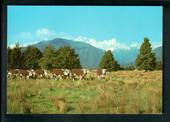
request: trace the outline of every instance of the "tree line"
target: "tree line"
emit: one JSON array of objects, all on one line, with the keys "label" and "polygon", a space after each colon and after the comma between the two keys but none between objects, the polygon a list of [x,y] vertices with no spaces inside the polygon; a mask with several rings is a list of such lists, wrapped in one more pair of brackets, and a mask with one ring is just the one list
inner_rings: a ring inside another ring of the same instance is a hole
[{"label": "tree line", "polygon": [[[76,54],[75,50],[68,46],[64,46],[60,48],[57,49],[49,45],[44,49],[43,54],[38,48],[31,46],[29,46],[25,49],[19,46],[19,43],[17,43],[14,48],[12,48],[8,47],[8,69],[34,69],[41,68],[45,69],[50,70],[54,68],[65,68],[69,69],[76,68],[82,68],[80,61],[79,55],[77,54]],[[114,57],[114,56],[111,51],[112,50],[105,51],[105,52],[99,64],[99,68],[103,68],[109,70],[107,71],[127,70],[133,70],[135,69],[149,71],[160,69],[162,69],[162,62],[156,62],[155,54],[152,51],[151,45],[148,38],[144,38],[144,41],[140,48],[139,53],[136,58],[135,62],[135,66],[131,66],[124,68],[120,66],[120,65]]]},{"label": "tree line", "polygon": [[[162,68],[162,62],[160,61],[156,61],[156,59],[155,55],[152,51],[152,48],[148,38],[145,37],[143,42],[141,46],[140,45],[139,53],[136,58],[135,63],[135,65],[129,66],[125,68],[120,67],[120,66],[116,60],[115,60],[113,55],[111,51],[109,50],[105,52],[104,56],[103,56],[99,65],[100,68],[104,68],[109,70],[108,71],[126,70],[136,70],[134,69],[149,71],[157,70],[161,70]],[[124,60],[126,60],[125,58]]]},{"label": "tree line", "polygon": [[45,69],[50,70],[54,68],[66,68],[70,69],[75,68],[82,68],[81,64],[80,63],[79,56],[74,52],[76,51],[68,46],[65,46],[58,49],[55,48],[50,45],[47,46],[43,52],[43,54],[38,48],[31,46],[29,46],[25,49],[22,48],[18,45],[20,44],[16,44],[14,48],[12,49],[8,47],[8,69],[36,69],[41,68]]}]

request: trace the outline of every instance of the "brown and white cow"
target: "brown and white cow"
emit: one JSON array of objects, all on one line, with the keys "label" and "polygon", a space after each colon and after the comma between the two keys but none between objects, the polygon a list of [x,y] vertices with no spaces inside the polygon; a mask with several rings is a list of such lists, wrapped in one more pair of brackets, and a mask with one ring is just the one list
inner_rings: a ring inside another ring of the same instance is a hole
[{"label": "brown and white cow", "polygon": [[12,79],[18,76],[19,76],[19,69],[10,69],[7,73],[7,77],[9,78],[13,78]]},{"label": "brown and white cow", "polygon": [[60,77],[59,78],[59,79],[63,79],[64,78],[64,74],[62,70],[63,69],[54,69],[50,72],[52,73],[52,78]]},{"label": "brown and white cow", "polygon": [[47,76],[48,75],[47,70],[39,69],[34,69],[36,70],[32,70],[34,77],[37,77],[42,78]]},{"label": "brown and white cow", "polygon": [[79,77],[79,78],[81,81],[84,77],[85,79],[86,74],[87,76],[88,70],[86,69],[71,69],[70,74],[71,72],[71,79],[72,77],[74,81],[75,79],[75,77]]},{"label": "brown and white cow", "polygon": [[61,69],[63,72],[64,78],[69,78],[70,76],[70,70],[68,69]]},{"label": "brown and white cow", "polygon": [[21,80],[23,78],[28,79],[32,76],[33,76],[32,72],[28,70],[20,69],[19,68],[19,73],[18,73]]},{"label": "brown and white cow", "polygon": [[106,74],[106,69],[97,69],[96,73],[98,78],[98,79],[103,78],[105,78]]}]

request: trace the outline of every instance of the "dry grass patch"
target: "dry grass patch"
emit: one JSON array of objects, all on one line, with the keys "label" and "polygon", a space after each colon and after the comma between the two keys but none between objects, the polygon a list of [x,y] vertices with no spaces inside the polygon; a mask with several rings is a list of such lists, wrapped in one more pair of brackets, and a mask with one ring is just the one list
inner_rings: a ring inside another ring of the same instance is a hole
[{"label": "dry grass patch", "polygon": [[122,113],[131,114],[141,113],[139,114],[152,113],[157,114],[162,112],[162,71],[145,72],[143,71],[126,71],[108,72],[105,79],[101,80],[97,78],[95,71],[92,71],[89,75],[88,73],[86,80],[77,80],[73,81],[68,79],[63,80],[47,79],[31,79],[27,80],[15,79],[11,79],[7,81],[7,109],[8,113],[39,113],[50,114],[59,113],[57,114],[66,113],[70,114],[75,113],[91,113],[95,114],[99,113],[108,114],[118,114]]}]

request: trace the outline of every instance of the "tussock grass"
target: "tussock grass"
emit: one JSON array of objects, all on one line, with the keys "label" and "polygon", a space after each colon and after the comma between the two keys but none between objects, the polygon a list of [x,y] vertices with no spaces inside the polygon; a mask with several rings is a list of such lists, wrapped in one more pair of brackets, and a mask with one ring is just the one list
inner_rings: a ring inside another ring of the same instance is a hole
[{"label": "tussock grass", "polygon": [[143,71],[123,71],[111,72],[107,73],[106,78],[101,80],[96,77],[95,71],[91,71],[91,73],[87,75],[86,79],[73,81],[68,79],[63,80],[49,79],[30,79],[26,80],[22,79],[11,79],[7,81],[7,109],[8,113],[25,113],[29,114],[33,113],[50,114],[60,114],[64,113],[69,114],[79,114],[83,113],[96,114],[139,114],[137,113],[144,114],[150,113],[158,114],[162,112],[162,71],[145,72]]}]

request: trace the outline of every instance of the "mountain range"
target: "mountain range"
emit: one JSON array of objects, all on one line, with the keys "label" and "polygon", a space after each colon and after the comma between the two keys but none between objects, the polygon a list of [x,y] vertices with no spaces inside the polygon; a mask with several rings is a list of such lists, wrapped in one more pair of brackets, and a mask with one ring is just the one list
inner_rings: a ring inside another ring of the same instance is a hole
[{"label": "mountain range", "polygon": [[[89,44],[88,43],[75,41],[61,38],[55,38],[55,39],[47,41],[42,41],[38,43],[31,45],[35,47],[37,47],[42,53],[47,45],[51,45],[56,48],[59,48],[66,45],[71,47],[75,49],[75,51],[80,57],[80,61],[83,68],[97,68],[101,59],[104,54],[105,51],[101,49],[95,47]],[[120,48],[113,51],[114,58],[118,61],[119,64],[125,67],[126,66],[135,64],[134,63],[134,61],[138,53],[138,48],[132,47],[134,48],[127,49],[120,49]],[[155,52],[156,58],[159,61],[163,60],[162,59],[162,46],[159,47],[154,49],[153,50],[154,54]]]}]

